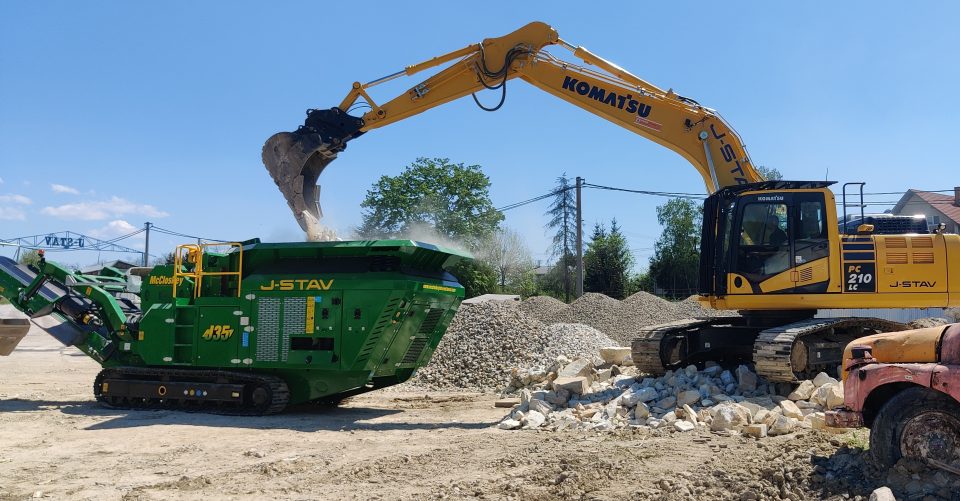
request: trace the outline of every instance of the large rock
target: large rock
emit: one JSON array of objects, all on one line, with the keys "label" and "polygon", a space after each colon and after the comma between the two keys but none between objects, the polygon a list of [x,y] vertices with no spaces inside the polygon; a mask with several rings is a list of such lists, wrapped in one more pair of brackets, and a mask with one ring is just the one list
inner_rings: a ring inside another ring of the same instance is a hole
[{"label": "large rock", "polygon": [[545,416],[549,414],[554,408],[548,403],[542,400],[535,399],[530,401],[529,408],[531,411],[535,411]]},{"label": "large rock", "polygon": [[802,420],[804,416],[802,412],[793,401],[789,400],[782,400],[779,404],[782,410],[783,415],[787,417],[792,418],[799,420]]},{"label": "large rock", "polygon": [[756,390],[758,381],[757,375],[751,371],[746,365],[740,365],[736,370],[736,374],[738,382],[738,389],[742,392],[752,392]]},{"label": "large rock", "polygon": [[773,436],[786,434],[792,432],[796,428],[799,423],[797,419],[789,417],[783,415],[779,415],[770,427],[768,431],[769,435]]},{"label": "large rock", "polygon": [[604,347],[599,350],[599,354],[601,358],[605,363],[623,366],[632,366],[633,364],[630,347]]},{"label": "large rock", "polygon": [[837,383],[838,381],[824,372],[820,372],[812,381],[814,385],[818,388],[826,384],[831,383]]},{"label": "large rock", "polygon": [[668,396],[656,402],[655,405],[657,407],[665,410],[675,407],[677,400],[674,396]]},{"label": "large rock", "polygon": [[690,405],[694,404],[700,400],[701,396],[699,391],[693,390],[688,390],[679,393],[676,398],[676,404],[679,408],[685,405]]},{"label": "large rock", "polygon": [[828,384],[823,386],[828,389],[826,390],[825,403],[827,409],[832,409],[838,407],[842,407],[844,403],[844,393],[842,384],[838,383],[834,384]]},{"label": "large rock", "polygon": [[559,371],[558,377],[574,377],[581,376],[589,378],[592,378],[594,369],[594,364],[590,359],[578,358],[568,364]]},{"label": "large rock", "polygon": [[683,432],[692,431],[697,427],[693,423],[683,420],[678,420],[673,423],[676,430]]},{"label": "large rock", "polygon": [[809,400],[816,388],[815,384],[809,380],[804,380],[786,397],[792,401]]},{"label": "large rock", "polygon": [[580,376],[574,377],[559,377],[555,380],[553,382],[554,391],[558,392],[562,390],[566,391],[572,394],[581,395],[586,393],[589,391],[590,383],[586,377]]},{"label": "large rock", "polygon": [[724,403],[714,407],[711,413],[712,417],[711,430],[715,431],[739,429],[749,423],[751,418],[749,410],[738,404],[734,403]]},{"label": "large rock", "polygon": [[532,410],[531,409],[524,417],[522,421],[524,429],[533,429],[538,428],[544,424],[546,420],[545,414]]}]

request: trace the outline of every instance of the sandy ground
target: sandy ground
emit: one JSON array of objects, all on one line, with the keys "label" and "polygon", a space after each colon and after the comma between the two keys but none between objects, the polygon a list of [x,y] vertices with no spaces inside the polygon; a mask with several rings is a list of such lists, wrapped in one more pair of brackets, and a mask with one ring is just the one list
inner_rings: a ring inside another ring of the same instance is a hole
[{"label": "sandy ground", "polygon": [[[833,454],[839,444],[814,433],[758,441],[706,433],[562,433],[496,430],[493,426],[507,411],[492,407],[496,395],[452,393],[374,393],[357,397],[334,409],[297,408],[276,417],[229,417],[168,411],[120,411],[100,408],[93,399],[91,386],[99,366],[74,349],[65,347],[35,328],[10,357],[0,357],[0,499],[50,498],[55,499],[411,499],[415,498],[614,499],[685,499],[727,497],[739,499],[745,485],[734,473],[755,472],[762,477],[764,458],[794,455],[809,467],[811,454]],[[720,486],[710,496],[702,485]],[[809,499],[809,493],[798,492],[794,499]]]}]

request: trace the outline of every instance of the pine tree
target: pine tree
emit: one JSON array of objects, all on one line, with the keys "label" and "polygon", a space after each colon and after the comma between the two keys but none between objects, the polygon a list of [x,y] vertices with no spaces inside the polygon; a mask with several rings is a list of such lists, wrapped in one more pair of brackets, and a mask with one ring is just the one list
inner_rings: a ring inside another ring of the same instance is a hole
[{"label": "pine tree", "polygon": [[573,279],[567,263],[576,262],[576,233],[577,225],[576,214],[575,187],[565,173],[557,179],[557,187],[554,193],[554,197],[548,210],[545,214],[550,218],[545,227],[554,232],[550,249],[552,257],[557,257],[559,265],[563,265],[563,292],[568,302],[573,284]]}]

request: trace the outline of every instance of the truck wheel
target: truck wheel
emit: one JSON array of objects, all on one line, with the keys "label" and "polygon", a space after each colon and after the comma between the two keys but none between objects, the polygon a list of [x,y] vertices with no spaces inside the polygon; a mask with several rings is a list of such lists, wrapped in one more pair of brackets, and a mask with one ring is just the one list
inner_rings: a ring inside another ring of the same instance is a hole
[{"label": "truck wheel", "polygon": [[921,460],[931,458],[948,464],[960,458],[960,405],[945,394],[922,387],[916,387],[901,391],[888,400],[879,411],[871,427],[870,438],[870,447],[875,459],[881,464],[890,467],[903,457]]}]

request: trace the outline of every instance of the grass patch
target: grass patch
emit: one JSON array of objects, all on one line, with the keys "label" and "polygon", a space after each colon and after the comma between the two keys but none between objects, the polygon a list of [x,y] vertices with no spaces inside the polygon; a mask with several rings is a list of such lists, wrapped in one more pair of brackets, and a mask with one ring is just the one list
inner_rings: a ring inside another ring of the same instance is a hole
[{"label": "grass patch", "polygon": [[866,428],[859,428],[848,433],[841,437],[841,439],[849,448],[859,448],[863,450],[869,450],[869,430]]}]

